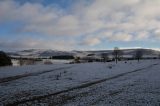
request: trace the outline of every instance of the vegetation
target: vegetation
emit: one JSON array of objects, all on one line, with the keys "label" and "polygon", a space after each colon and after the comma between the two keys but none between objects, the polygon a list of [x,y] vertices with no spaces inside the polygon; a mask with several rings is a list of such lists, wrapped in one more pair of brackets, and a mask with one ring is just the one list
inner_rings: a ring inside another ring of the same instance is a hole
[{"label": "vegetation", "polygon": [[117,64],[118,60],[120,60],[122,58],[123,54],[123,52],[117,47],[115,47],[112,55],[113,55],[114,58]]},{"label": "vegetation", "polygon": [[96,54],[89,54],[86,56],[94,56]]},{"label": "vegetation", "polygon": [[12,63],[10,57],[5,54],[4,52],[0,51],[0,66],[5,66],[12,65]]},{"label": "vegetation", "polygon": [[135,55],[135,59],[139,60],[138,61],[139,63],[139,61],[143,56],[143,51],[141,49],[137,49]]},{"label": "vegetation", "polygon": [[68,55],[62,55],[60,56],[52,56],[51,59],[66,59],[64,60],[69,59],[74,59],[74,56]]},{"label": "vegetation", "polygon": [[76,62],[74,63],[80,63],[80,57],[75,57],[74,61]]},{"label": "vegetation", "polygon": [[31,65],[35,64],[36,61],[41,61],[38,59],[26,58],[21,58],[20,56],[19,60],[19,64],[20,66],[25,65]]},{"label": "vegetation", "polygon": [[160,58],[160,53],[158,56],[159,60]]},{"label": "vegetation", "polygon": [[102,52],[101,57],[103,60],[103,62],[105,62],[109,60],[109,58],[108,53],[103,53]]},{"label": "vegetation", "polygon": [[48,65],[52,64],[52,62],[48,60],[47,59],[44,63],[44,64],[48,64]]}]

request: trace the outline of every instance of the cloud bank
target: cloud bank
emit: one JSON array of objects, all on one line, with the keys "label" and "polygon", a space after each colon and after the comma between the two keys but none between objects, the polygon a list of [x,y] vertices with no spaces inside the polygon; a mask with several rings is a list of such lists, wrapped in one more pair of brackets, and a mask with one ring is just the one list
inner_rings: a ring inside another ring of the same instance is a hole
[{"label": "cloud bank", "polygon": [[[89,2],[85,0],[78,1],[71,5],[67,9],[55,6],[54,4],[43,5],[41,2],[31,3],[33,2],[26,2],[22,4],[17,1],[8,0],[0,1],[0,25],[8,23],[17,23],[16,27],[12,26],[13,36],[15,36],[18,34],[26,36],[30,34],[31,35],[41,35],[37,39],[30,37],[28,41],[28,39],[21,39],[17,38],[17,40],[12,40],[12,36],[9,40],[0,40],[1,48],[7,47],[20,48],[38,48],[65,49],[67,48],[76,49],[76,47],[81,48],[81,46],[92,47],[98,45],[105,44],[105,42],[116,42],[145,41],[149,42],[152,41],[157,42],[160,38],[160,0],[99,0],[93,0]],[[0,38],[3,33],[0,33]],[[46,39],[42,39],[44,36]],[[58,41],[54,40],[58,38]],[[53,40],[50,39],[51,36]],[[67,41],[64,39],[67,38]],[[45,40],[48,38],[49,40]]]}]

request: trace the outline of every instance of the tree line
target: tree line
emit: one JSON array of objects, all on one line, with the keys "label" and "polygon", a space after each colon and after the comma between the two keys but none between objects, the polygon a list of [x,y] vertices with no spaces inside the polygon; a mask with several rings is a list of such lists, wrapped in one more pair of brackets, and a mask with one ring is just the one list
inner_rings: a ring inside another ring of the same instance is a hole
[{"label": "tree line", "polygon": [[[123,51],[117,47],[115,47],[112,53],[113,57],[113,61],[114,59],[116,63],[123,58]],[[142,59],[143,55],[143,50],[141,49],[137,49],[135,52],[135,53],[132,58],[135,59],[139,60],[138,61],[139,63],[140,59]],[[107,62],[105,61],[109,60],[109,56],[108,53],[102,53],[101,56],[104,62]],[[160,59],[160,54],[159,57]]]},{"label": "tree line", "polygon": [[66,60],[70,59],[74,59],[74,56],[70,55],[60,55],[58,56],[51,56],[50,59],[68,59]]}]

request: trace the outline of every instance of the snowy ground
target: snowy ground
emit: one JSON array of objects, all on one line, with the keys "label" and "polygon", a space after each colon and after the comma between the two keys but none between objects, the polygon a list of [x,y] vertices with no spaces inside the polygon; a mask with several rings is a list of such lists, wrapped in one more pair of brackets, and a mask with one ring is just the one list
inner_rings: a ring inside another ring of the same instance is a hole
[{"label": "snowy ground", "polygon": [[144,60],[139,62],[135,61],[130,61],[126,63],[122,61],[117,64],[113,63],[92,63],[70,64],[64,64],[42,65],[27,66],[17,67],[6,67],[0,68],[0,105],[17,105],[26,104],[30,105],[36,104],[36,105],[40,104],[47,105],[66,105],[70,106],[81,105],[117,105],[115,106],[122,105],[155,105],[159,106],[160,104],[160,60]]},{"label": "snowy ground", "polygon": [[[72,59],[70,60],[65,60],[51,59],[44,59],[41,61],[35,61],[35,64],[38,65],[42,65],[47,61],[49,61],[53,64],[62,64],[69,63],[73,61]],[[12,61],[12,65],[15,66],[20,66],[19,61],[20,60],[15,60],[13,59]]]}]

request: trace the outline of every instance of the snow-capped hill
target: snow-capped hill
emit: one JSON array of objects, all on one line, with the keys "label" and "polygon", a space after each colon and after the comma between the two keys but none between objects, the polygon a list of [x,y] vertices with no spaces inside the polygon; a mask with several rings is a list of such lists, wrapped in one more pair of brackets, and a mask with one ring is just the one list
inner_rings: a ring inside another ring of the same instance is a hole
[{"label": "snow-capped hill", "polygon": [[149,49],[145,49],[141,48],[143,49],[140,48],[138,49],[125,49],[123,50],[123,54],[130,55],[134,55],[135,54],[137,50],[141,50],[144,56],[145,55],[156,55],[160,54],[160,51]]},{"label": "snow-capped hill", "polygon": [[10,56],[26,56],[41,57],[48,57],[52,56],[67,55],[74,55],[74,53],[65,51],[50,50],[36,49],[29,49],[31,50],[26,50],[14,52],[10,53],[12,52],[8,53]]},{"label": "snow-capped hill", "polygon": [[[108,55],[112,55],[113,51],[114,50],[105,50],[89,51],[65,51],[51,50],[35,49],[29,49],[31,50],[26,50],[9,53],[8,54],[8,55],[13,56],[25,56],[40,57],[46,57],[55,56],[70,55],[74,56],[83,57],[87,56],[91,54],[94,54],[95,56],[99,56],[104,53],[107,53]],[[156,56],[160,54],[160,51],[149,49],[144,49],[138,48],[144,53],[142,54],[147,56],[149,55]],[[128,55],[133,56],[136,52],[137,49],[121,49],[123,53],[123,55]]]}]

